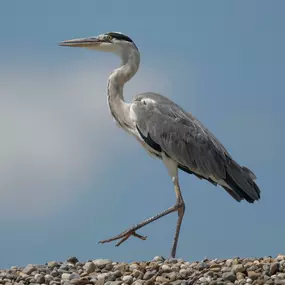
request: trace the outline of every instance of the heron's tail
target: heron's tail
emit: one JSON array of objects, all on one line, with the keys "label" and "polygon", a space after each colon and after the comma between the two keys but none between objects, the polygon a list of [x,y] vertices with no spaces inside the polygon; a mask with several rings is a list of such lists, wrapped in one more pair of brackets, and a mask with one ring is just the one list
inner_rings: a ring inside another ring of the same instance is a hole
[{"label": "heron's tail", "polygon": [[229,187],[224,187],[227,192],[235,199],[238,201],[245,199],[250,203],[252,203],[256,200],[260,200],[260,189],[254,181],[256,177],[252,171],[245,166],[241,166],[233,160],[229,158],[226,171],[226,179],[223,179]]}]

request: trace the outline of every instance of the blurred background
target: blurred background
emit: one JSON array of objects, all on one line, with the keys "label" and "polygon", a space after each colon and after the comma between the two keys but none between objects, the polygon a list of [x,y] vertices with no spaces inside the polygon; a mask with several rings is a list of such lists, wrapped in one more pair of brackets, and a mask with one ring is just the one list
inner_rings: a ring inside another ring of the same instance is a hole
[{"label": "blurred background", "polygon": [[128,101],[137,93],[151,91],[164,94],[200,119],[220,140],[238,162],[251,168],[258,177],[257,181],[262,191],[262,199],[255,204],[237,203],[222,189],[183,173],[179,174],[186,207],[177,256],[192,261],[207,258],[221,258],[275,255],[285,251],[284,203],[285,199],[284,180],[284,68],[285,62],[284,17],[285,1],[280,1],[141,1],[35,1],[10,1],[0,3],[0,196],[0,268],[31,263],[44,263],[51,260],[64,260],[73,254],[81,260],[107,258],[119,261],[148,260],[157,255],[169,256],[176,222],[176,214],[168,216],[138,231],[148,237],[147,242],[132,238],[117,249],[113,244],[98,245],[98,241],[119,233],[132,225],[173,205],[175,201],[173,187],[167,172],[161,161],[152,159],[138,143],[115,125],[109,113],[106,101],[106,83],[109,73],[121,63],[114,55],[81,49],[62,48],[56,45],[62,40],[95,35],[110,31],[120,31],[130,36],[141,50],[141,66],[139,72],[125,87],[125,96]]}]

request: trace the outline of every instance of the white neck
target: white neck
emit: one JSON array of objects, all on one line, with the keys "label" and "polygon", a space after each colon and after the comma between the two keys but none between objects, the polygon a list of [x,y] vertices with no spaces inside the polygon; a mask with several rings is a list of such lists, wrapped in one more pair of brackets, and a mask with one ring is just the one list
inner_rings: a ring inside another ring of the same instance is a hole
[{"label": "white neck", "polygon": [[124,100],[123,94],[123,90],[124,84],[132,78],[137,71],[139,67],[140,60],[140,56],[139,51],[131,47],[123,50],[123,52],[119,54],[122,60],[122,64],[119,68],[114,70],[110,76],[108,80],[108,103],[110,111],[112,115],[122,128],[127,129],[131,128],[131,123],[129,117],[129,105]]}]

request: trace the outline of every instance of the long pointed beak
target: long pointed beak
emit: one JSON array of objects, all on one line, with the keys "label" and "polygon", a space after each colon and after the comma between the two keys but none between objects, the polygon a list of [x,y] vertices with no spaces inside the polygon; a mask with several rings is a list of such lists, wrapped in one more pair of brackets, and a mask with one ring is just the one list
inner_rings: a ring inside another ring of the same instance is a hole
[{"label": "long pointed beak", "polygon": [[99,39],[95,37],[90,37],[86,38],[81,38],[69,40],[68,40],[63,41],[58,44],[60,46],[79,47],[88,47],[86,48],[93,46],[98,46],[103,42]]}]

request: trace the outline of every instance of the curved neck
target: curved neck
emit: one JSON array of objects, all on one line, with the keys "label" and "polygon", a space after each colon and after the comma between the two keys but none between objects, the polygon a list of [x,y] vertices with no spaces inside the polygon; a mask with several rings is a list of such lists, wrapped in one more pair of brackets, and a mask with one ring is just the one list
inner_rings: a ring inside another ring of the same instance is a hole
[{"label": "curved neck", "polygon": [[108,80],[108,103],[110,111],[112,115],[121,127],[126,128],[131,128],[131,123],[128,116],[129,110],[129,104],[125,103],[123,95],[123,90],[124,84],[132,78],[138,70],[140,61],[140,56],[139,51],[132,48],[133,49],[127,50],[119,54],[121,58],[122,62],[121,66],[113,71]]}]

